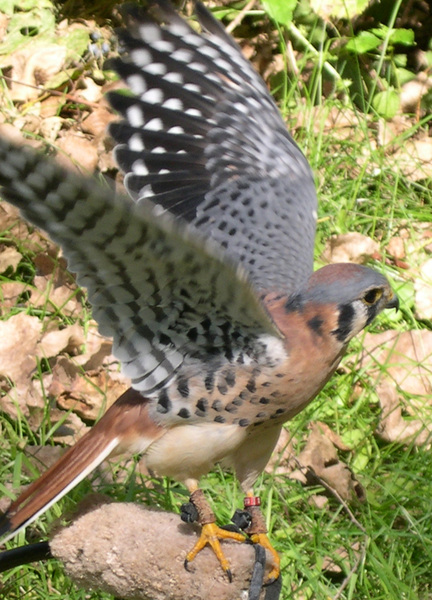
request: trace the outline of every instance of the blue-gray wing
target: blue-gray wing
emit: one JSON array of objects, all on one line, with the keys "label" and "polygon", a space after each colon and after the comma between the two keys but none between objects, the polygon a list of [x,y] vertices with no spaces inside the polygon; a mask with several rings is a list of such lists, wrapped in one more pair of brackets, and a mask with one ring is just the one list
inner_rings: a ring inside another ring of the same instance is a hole
[{"label": "blue-gray wing", "polygon": [[317,202],[313,178],[307,161],[287,131],[276,106],[260,76],[242,55],[239,47],[204,7],[197,2],[196,9],[201,31],[194,31],[165,0],[157,0],[149,12],[136,7],[126,8],[127,29],[119,33],[125,56],[112,63],[131,91],[133,95],[109,94],[109,101],[125,120],[111,126],[111,132],[117,143],[115,155],[120,166],[126,174],[125,184],[132,197],[140,203],[153,203],[157,212],[167,211],[190,222],[204,235],[216,241],[234,261],[242,265],[257,291],[275,290],[290,293],[309,277],[312,271]]},{"label": "blue-gray wing", "polygon": [[265,340],[279,339],[279,333],[253,289],[242,267],[232,262],[213,240],[206,239],[187,223],[178,221],[168,214],[155,217],[152,211],[114,193],[96,181],[62,169],[53,161],[31,150],[16,146],[0,139],[0,190],[2,197],[19,207],[25,218],[47,232],[54,241],[61,245],[71,271],[77,273],[79,283],[87,288],[94,316],[102,333],[114,339],[113,352],[122,363],[124,373],[131,378],[134,388],[148,394],[166,385],[185,362],[202,361],[212,358],[227,362],[247,353],[252,357],[261,349]]}]

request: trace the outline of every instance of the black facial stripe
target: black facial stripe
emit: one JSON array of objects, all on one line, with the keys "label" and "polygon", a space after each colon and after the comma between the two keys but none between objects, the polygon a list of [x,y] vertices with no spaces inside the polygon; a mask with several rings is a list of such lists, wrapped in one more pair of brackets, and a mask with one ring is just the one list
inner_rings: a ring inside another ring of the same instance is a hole
[{"label": "black facial stripe", "polygon": [[370,306],[367,306],[367,310],[368,316],[366,323],[366,326],[370,324],[375,318],[378,312],[378,304],[376,303]]},{"label": "black facial stripe", "polygon": [[343,342],[348,338],[352,330],[352,327],[355,314],[355,310],[351,304],[339,305],[338,327],[331,332],[334,336],[335,335],[338,341]]}]

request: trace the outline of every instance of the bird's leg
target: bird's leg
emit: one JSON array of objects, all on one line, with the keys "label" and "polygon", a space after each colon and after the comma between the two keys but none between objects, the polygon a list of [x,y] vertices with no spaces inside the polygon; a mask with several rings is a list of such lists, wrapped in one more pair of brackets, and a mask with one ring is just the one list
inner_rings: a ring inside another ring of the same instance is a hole
[{"label": "bird's leg", "polygon": [[183,520],[190,522],[197,521],[202,527],[200,537],[191,551],[187,554],[184,565],[187,570],[189,564],[206,545],[209,545],[213,550],[223,570],[227,575],[229,580],[232,581],[232,576],[229,563],[224,554],[221,547],[220,540],[227,539],[244,542],[246,538],[240,533],[225,530],[216,525],[216,518],[207,501],[202,490],[197,488],[191,492],[189,505],[183,505],[181,516]]},{"label": "bird's leg", "polygon": [[270,583],[279,577],[280,573],[280,559],[279,555],[272,545],[267,535],[267,529],[264,518],[260,508],[261,503],[260,498],[253,495],[253,492],[248,492],[244,499],[244,507],[246,512],[250,517],[250,523],[244,529],[245,533],[248,534],[252,542],[261,545],[270,552],[273,558],[274,564],[268,576],[266,583]]}]

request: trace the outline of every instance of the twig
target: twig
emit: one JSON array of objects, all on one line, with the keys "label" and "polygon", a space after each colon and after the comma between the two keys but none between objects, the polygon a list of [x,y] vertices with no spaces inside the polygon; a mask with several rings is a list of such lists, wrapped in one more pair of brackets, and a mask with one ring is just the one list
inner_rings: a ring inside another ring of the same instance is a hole
[{"label": "twig", "polygon": [[361,531],[366,535],[367,533],[365,529],[362,524],[358,521],[349,507],[345,501],[340,495],[337,490],[332,487],[326,482],[310,467],[306,467],[300,463],[300,461],[294,456],[294,460],[300,470],[305,473],[308,471],[312,471],[314,476],[320,484],[336,498],[348,515],[353,524]]},{"label": "twig", "polygon": [[357,558],[353,566],[347,575],[344,579],[337,592],[333,598],[333,600],[339,600],[344,590],[347,586],[350,580],[354,574],[357,570],[360,564],[364,559],[366,554],[366,550],[367,540],[365,540],[362,549]]},{"label": "twig", "polygon": [[[320,53],[305,37],[297,27],[291,22],[288,27],[288,31],[293,35],[299,43],[316,57],[319,57]],[[323,61],[323,69],[327,71],[332,77],[339,81],[342,80],[341,76],[333,66],[327,61]]]},{"label": "twig", "polygon": [[255,0],[250,0],[246,5],[226,28],[226,32],[230,33],[239,25],[248,11],[252,9],[253,5],[255,4]]},{"label": "twig", "polygon": [[83,99],[79,98],[67,93],[42,87],[19,81],[4,75],[1,75],[0,78],[6,81],[6,82],[24,86],[29,88],[34,89],[46,94],[56,96],[61,96],[70,101],[78,104],[82,104],[89,107],[93,108],[97,108],[100,106],[100,102],[96,103],[87,101]]}]

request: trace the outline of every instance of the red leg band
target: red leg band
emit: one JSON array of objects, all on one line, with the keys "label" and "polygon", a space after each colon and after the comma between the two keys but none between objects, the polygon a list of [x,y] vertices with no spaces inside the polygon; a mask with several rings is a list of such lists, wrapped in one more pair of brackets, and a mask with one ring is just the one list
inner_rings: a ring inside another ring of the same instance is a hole
[{"label": "red leg band", "polygon": [[260,506],[261,504],[261,502],[260,497],[246,496],[244,499],[244,508],[248,508],[254,506]]}]

